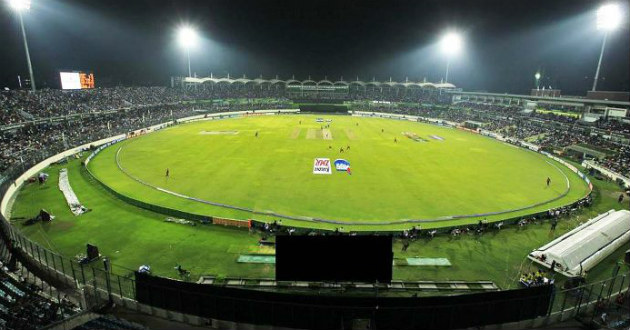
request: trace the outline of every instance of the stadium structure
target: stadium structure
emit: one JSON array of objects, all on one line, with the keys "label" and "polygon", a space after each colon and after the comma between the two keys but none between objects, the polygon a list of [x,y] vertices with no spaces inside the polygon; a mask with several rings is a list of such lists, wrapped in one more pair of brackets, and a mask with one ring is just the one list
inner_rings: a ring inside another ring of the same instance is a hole
[{"label": "stadium structure", "polygon": [[[611,307],[628,293],[628,265],[623,263],[630,236],[628,198],[629,102],[583,98],[465,92],[452,84],[388,80],[384,82],[215,78],[172,78],[172,87],[103,88],[70,93],[52,90],[34,92],[4,91],[2,105],[13,111],[2,119],[2,228],[2,262],[28,279],[50,284],[46,295],[64,311],[63,325],[78,319],[123,324],[121,319],[84,313],[114,302],[137,320],[150,317],[213,327],[352,328],[460,328],[497,325],[532,326],[592,315],[596,309]],[[27,284],[6,281],[1,289],[10,296],[30,293]],[[26,106],[33,98],[57,102],[50,107]]]},{"label": "stadium structure", "polygon": [[[426,1],[401,5],[329,3],[269,4],[222,2],[152,3],[151,9],[135,3],[107,4],[6,0],[3,7],[14,19],[15,32],[4,19],[3,56],[3,88],[0,92],[0,329],[374,329],[502,329],[539,328],[630,329],[630,96],[622,62],[628,41],[627,4],[605,0],[595,12],[589,4],[569,3],[483,4],[450,6]],[[272,65],[281,72],[317,70],[314,75],[253,77],[230,75],[227,70],[267,72]],[[155,43],[164,42],[164,21],[172,21],[172,11],[185,15],[171,35],[177,41],[160,51]],[[437,40],[430,37],[438,26],[446,27]],[[565,92],[584,89],[593,86],[581,96]],[[79,67],[56,70],[74,60]],[[342,77],[353,70],[365,76]],[[35,36],[31,63],[30,34]],[[529,79],[514,76],[530,70]],[[595,68],[595,44],[600,54]],[[500,89],[524,94],[496,93]],[[77,38],[75,30],[91,37]]]}]

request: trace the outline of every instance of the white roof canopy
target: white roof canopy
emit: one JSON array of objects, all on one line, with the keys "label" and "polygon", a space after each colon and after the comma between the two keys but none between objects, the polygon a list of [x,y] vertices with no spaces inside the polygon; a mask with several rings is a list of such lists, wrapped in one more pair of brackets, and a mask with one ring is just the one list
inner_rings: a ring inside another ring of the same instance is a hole
[{"label": "white roof canopy", "polygon": [[556,270],[566,276],[573,277],[581,276],[618,248],[630,241],[630,211],[624,210],[617,211],[611,210],[581,225],[540,248],[533,251],[529,256],[531,260],[550,268],[552,263],[556,261]]}]

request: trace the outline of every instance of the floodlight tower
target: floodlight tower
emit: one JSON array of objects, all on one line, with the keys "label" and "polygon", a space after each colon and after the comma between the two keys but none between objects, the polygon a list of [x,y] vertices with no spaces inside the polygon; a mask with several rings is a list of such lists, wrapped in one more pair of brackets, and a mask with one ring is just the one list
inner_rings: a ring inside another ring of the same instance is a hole
[{"label": "floodlight tower", "polygon": [[621,8],[620,6],[614,3],[603,4],[598,10],[597,13],[597,30],[604,30],[604,35],[601,49],[593,84],[592,91],[596,91],[597,84],[604,51],[608,34],[610,32],[617,28],[620,24],[622,19]]},{"label": "floodlight tower", "polygon": [[188,77],[192,77],[191,65],[190,54],[190,49],[195,46],[196,46],[198,37],[197,33],[192,27],[188,26],[183,26],[179,28],[178,36],[179,42],[181,46],[185,48],[187,53],[188,67]]},{"label": "floodlight tower", "polygon": [[536,89],[539,90],[539,87],[541,75],[540,72],[536,72],[534,76],[535,77],[536,85]]},{"label": "floodlight tower", "polygon": [[460,35],[454,32],[450,32],[443,36],[441,42],[441,46],[443,53],[447,56],[447,61],[445,79],[445,83],[448,83],[448,78],[450,62],[452,56],[457,55],[460,51],[462,47],[462,39]]},{"label": "floodlight tower", "polygon": [[31,0],[8,0],[9,6],[17,13],[20,23],[23,40],[26,56],[27,63],[31,82],[31,90],[36,92],[36,86],[30,56],[26,35],[25,30],[22,13],[30,9],[31,5]]}]

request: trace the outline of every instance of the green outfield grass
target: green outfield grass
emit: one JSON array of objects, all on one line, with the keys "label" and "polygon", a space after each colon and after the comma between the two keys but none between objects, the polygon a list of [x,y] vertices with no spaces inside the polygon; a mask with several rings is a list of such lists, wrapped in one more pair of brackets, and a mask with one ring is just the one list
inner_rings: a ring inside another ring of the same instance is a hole
[{"label": "green outfield grass", "polygon": [[[274,277],[274,265],[237,263],[238,257],[243,254],[268,254],[274,251],[258,246],[259,235],[243,230],[213,225],[190,226],[164,222],[166,216],[138,208],[123,202],[98,184],[82,166],[78,158],[63,165],[53,165],[45,171],[51,175],[46,185],[28,184],[22,188],[14,204],[11,217],[13,225],[41,245],[67,257],[85,252],[85,243],[97,244],[102,254],[111,258],[114,273],[126,274],[144,264],[151,265],[154,274],[177,278],[177,271],[173,268],[177,263],[192,271],[192,280],[201,275],[213,275],[221,277]],[[413,242],[406,252],[401,252],[402,242],[396,239],[393,248],[395,258],[422,257],[450,259],[451,267],[426,267],[394,266],[394,278],[404,280],[492,280],[502,288],[516,288],[519,272],[529,270],[531,263],[525,258],[528,253],[599,213],[621,206],[616,201],[620,189],[612,183],[595,180],[594,205],[578,215],[563,218],[555,232],[550,232],[548,223],[533,224],[521,229],[514,226],[480,236],[468,235],[455,239],[441,235],[431,240],[421,239]],[[73,216],[57,186],[58,170],[64,167],[68,168],[71,185],[82,203],[92,211],[77,217]],[[610,276],[610,269],[622,256],[625,248],[621,248],[590,272],[589,280],[602,279]],[[21,225],[25,220],[36,215],[42,207],[56,216],[52,223],[41,223],[31,226]],[[115,147],[104,151],[96,165],[102,164],[102,171],[95,165],[94,170],[101,177],[106,167],[115,168],[114,155]],[[335,172],[329,179],[351,179]],[[147,189],[137,196],[157,197],[147,195],[151,190]],[[233,121],[212,122],[215,126]],[[286,117],[292,120],[299,120],[307,117]],[[417,125],[413,123],[394,122],[403,125]],[[375,123],[391,123],[388,121],[374,120]],[[463,136],[485,139],[471,134]],[[493,144],[503,145],[494,141],[487,141]],[[518,152],[530,153],[514,149]]]},{"label": "green outfield grass", "polygon": [[[74,160],[66,165],[54,165],[45,171],[50,174],[49,182],[44,185],[29,184],[22,189],[14,205],[12,216],[13,225],[41,245],[69,258],[85,251],[85,243],[97,244],[102,254],[111,258],[114,273],[126,274],[143,264],[149,264],[155,274],[177,278],[177,272],[172,268],[178,263],[191,270],[193,279],[200,275],[243,277],[274,277],[274,265],[236,263],[240,254],[268,254],[269,250],[258,246],[259,235],[242,230],[211,225],[194,227],[164,222],[165,216],[135,207],[123,202],[97,184],[82,167],[79,160]],[[448,258],[453,267],[420,267],[394,266],[394,278],[408,280],[492,280],[503,288],[517,287],[518,272],[531,266],[525,258],[528,253],[597,214],[620,206],[616,201],[619,191],[618,187],[611,183],[595,181],[594,206],[577,216],[562,219],[555,233],[550,233],[548,223],[531,225],[522,230],[511,227],[479,237],[466,235],[454,240],[447,236],[439,236],[430,241],[421,239],[412,243],[406,252],[401,252],[401,241],[397,240],[393,247],[395,258],[419,257]],[[59,168],[68,167],[70,181],[81,202],[93,210],[78,217],[72,215],[56,185]],[[621,248],[592,271],[589,277],[593,279],[602,279],[610,275],[611,266],[622,257],[626,248]],[[21,226],[25,219],[35,216],[43,207],[56,216],[52,223],[41,223],[31,226]]]},{"label": "green outfield grass", "polygon": [[[572,202],[586,195],[587,187],[574,173],[543,156],[485,137],[457,130],[414,122],[334,116],[329,132],[332,139],[327,140],[315,116],[297,116],[273,116],[200,122],[177,126],[112,146],[93,159],[89,167],[97,178],[120,193],[139,200],[193,213],[231,218],[273,220],[273,217],[209,205],[176,197],[143,185],[133,180],[117,167],[116,158],[128,174],[151,185],[196,198],[250,209],[260,212],[273,212],[285,215],[328,219],[349,222],[343,227],[348,230],[393,229],[409,228],[410,224],[382,226],[377,223],[407,219],[431,219],[456,215],[468,215],[509,210],[547,201],[564,194],[568,177],[571,188],[565,197],[528,210],[481,217],[496,220],[532,213]],[[333,171],[332,175],[312,175],[313,160],[318,157],[347,159],[351,164],[352,174]],[[476,222],[479,218],[473,217],[423,224],[423,228],[446,226]],[[283,224],[319,228],[336,228],[338,224],[303,222],[282,219]],[[417,142],[405,136],[404,132],[415,134],[427,142]],[[229,132],[233,134],[200,134],[203,132]],[[546,177],[552,178],[552,185],[546,188]],[[170,169],[170,178],[165,177],[166,168]],[[341,154],[339,148],[352,147]],[[438,136],[444,140],[432,139],[432,135]],[[360,227],[351,222],[363,222]]]}]

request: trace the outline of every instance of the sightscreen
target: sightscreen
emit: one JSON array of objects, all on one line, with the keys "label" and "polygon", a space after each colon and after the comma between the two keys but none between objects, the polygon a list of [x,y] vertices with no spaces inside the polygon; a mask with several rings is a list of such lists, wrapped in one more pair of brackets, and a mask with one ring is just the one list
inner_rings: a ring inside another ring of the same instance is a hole
[{"label": "sightscreen", "polygon": [[333,113],[348,113],[348,107],[344,105],[336,104],[327,104],[323,103],[321,104],[299,104],[299,108],[301,112],[312,112]]},{"label": "sightscreen", "polygon": [[330,281],[337,282],[346,281],[390,283],[392,278],[392,265],[393,257],[391,236],[343,236],[330,235],[326,236],[276,236],[276,279],[280,281]]}]

